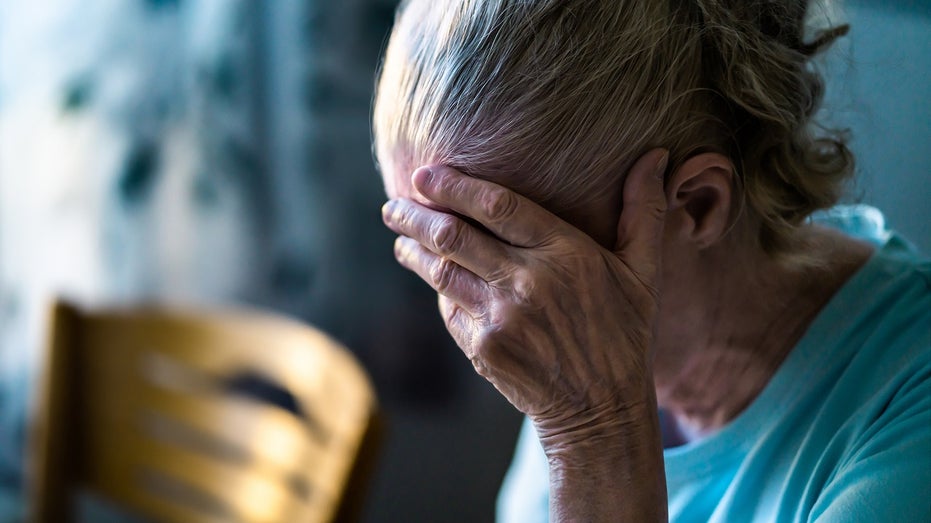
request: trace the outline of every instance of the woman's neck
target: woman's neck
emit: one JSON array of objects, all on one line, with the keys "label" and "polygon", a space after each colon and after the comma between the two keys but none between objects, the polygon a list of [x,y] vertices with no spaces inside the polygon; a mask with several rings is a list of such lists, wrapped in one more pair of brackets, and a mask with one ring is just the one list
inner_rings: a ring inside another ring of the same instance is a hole
[{"label": "woman's neck", "polygon": [[826,229],[810,227],[805,230],[806,255],[817,260],[817,264],[800,268],[777,263],[762,252],[745,252],[737,254],[726,246],[704,252],[692,266],[698,269],[690,274],[679,271],[664,282],[664,288],[676,291],[662,305],[657,333],[654,373],[659,405],[673,418],[681,443],[702,437],[719,429],[739,415],[760,393],[829,299],[870,256],[872,247]]}]

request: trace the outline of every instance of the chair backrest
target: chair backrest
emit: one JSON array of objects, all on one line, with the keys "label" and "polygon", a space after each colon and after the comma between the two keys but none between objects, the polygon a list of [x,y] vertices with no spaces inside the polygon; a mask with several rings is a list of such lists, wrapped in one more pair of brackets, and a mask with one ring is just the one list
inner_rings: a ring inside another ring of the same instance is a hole
[{"label": "chair backrest", "polygon": [[377,437],[377,406],[372,387],[364,371],[348,351],[317,330],[295,322],[260,314],[185,312],[156,309],[83,311],[60,302],[53,307],[45,372],[40,391],[32,453],[33,518],[40,523],[72,521],[77,489],[91,491],[151,520],[189,523],[222,521],[307,523],[333,521],[338,514],[351,514],[357,500],[346,498],[347,487],[367,465],[358,456],[372,456],[371,448]]}]

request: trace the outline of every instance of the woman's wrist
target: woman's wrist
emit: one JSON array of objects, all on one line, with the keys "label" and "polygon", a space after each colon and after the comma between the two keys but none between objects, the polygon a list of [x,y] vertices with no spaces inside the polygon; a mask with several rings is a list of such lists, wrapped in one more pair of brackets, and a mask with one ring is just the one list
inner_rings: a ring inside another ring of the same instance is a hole
[{"label": "woman's wrist", "polygon": [[627,405],[611,416],[593,418],[577,424],[575,430],[556,433],[540,433],[541,441],[549,462],[551,499],[551,520],[556,521],[578,521],[581,514],[584,521],[665,521],[667,516],[667,503],[664,465],[658,415],[653,393],[647,400]]},{"label": "woman's wrist", "polygon": [[628,386],[612,395],[615,401],[575,408],[565,406],[553,415],[539,414],[531,417],[543,448],[550,459],[572,459],[578,455],[583,455],[590,450],[600,455],[624,441],[636,440],[648,434],[658,433],[658,411],[653,381],[648,377],[636,380],[638,384]]},{"label": "woman's wrist", "polygon": [[538,425],[537,429],[539,438],[551,468],[570,469],[574,468],[592,471],[608,461],[630,460],[637,461],[644,455],[662,455],[662,443],[657,410],[655,404],[642,403],[635,406],[626,407],[619,413],[610,417],[587,419],[574,424],[572,430],[550,431],[543,428]]}]

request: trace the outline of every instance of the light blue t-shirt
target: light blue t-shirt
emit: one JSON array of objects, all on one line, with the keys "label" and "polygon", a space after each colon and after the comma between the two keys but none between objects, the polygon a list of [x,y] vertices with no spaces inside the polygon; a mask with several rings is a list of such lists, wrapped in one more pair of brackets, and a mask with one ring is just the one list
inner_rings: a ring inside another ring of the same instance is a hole
[{"label": "light blue t-shirt", "polygon": [[[664,451],[671,522],[812,522],[931,522],[931,264],[900,238],[885,231],[879,211],[861,206],[839,209],[816,219],[876,244],[878,249],[868,262],[834,295],[755,401],[725,428],[704,439]],[[546,460],[531,424],[524,423],[513,462],[498,499],[498,520],[504,523],[538,523],[548,521],[548,473]]]}]

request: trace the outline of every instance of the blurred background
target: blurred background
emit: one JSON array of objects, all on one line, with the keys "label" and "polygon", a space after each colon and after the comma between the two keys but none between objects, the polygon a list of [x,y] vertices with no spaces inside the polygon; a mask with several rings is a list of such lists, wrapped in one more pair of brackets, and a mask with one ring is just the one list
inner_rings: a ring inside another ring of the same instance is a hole
[{"label": "blurred background", "polygon": [[[520,418],[473,370],[445,334],[431,290],[393,263],[391,234],[381,225],[380,208],[385,196],[371,156],[369,116],[376,69],[393,17],[396,0],[0,0],[0,522],[20,520],[26,415],[39,360],[47,303],[56,294],[87,304],[163,301],[217,305],[246,304],[278,311],[306,320],[335,336],[354,351],[372,374],[388,419],[388,433],[365,513],[365,521],[491,521],[495,496],[513,449]],[[824,119],[831,125],[851,128],[859,175],[849,199],[879,206],[891,226],[931,253],[931,101],[931,1],[907,0],[877,3],[860,0],[845,4],[852,31],[820,64],[829,79]]]}]

